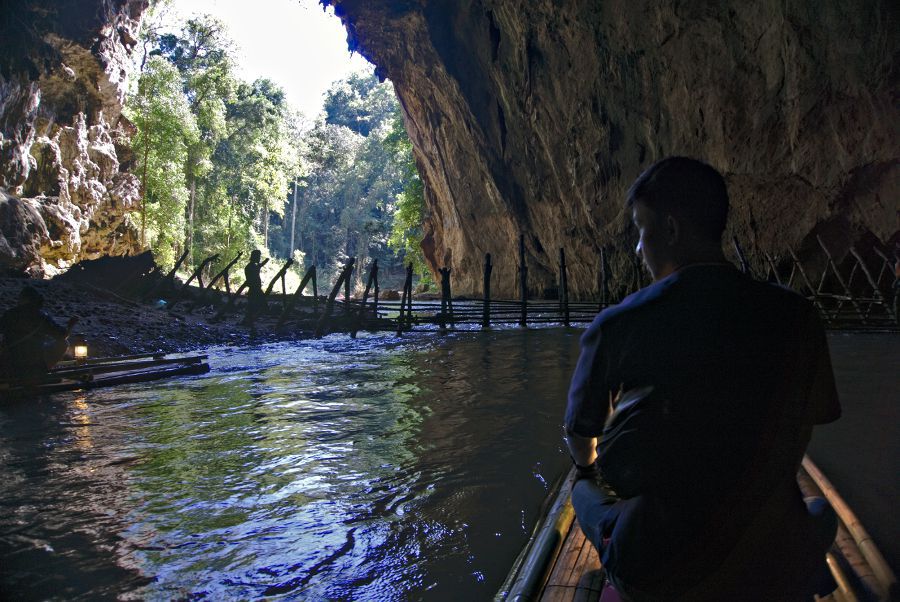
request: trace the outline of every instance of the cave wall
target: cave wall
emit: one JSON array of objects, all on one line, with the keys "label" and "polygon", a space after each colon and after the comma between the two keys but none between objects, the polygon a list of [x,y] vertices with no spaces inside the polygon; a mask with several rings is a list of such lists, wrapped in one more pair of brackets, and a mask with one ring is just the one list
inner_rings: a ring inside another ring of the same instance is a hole
[{"label": "cave wall", "polygon": [[628,281],[634,237],[622,208],[625,190],[639,173],[657,159],[676,154],[703,158],[725,174],[733,203],[727,237],[738,236],[762,272],[762,250],[783,258],[791,247],[805,257],[820,252],[814,238],[822,234],[838,259],[863,238],[889,249],[898,241],[898,205],[897,4],[885,1],[653,2],[646,0],[330,0],[348,30],[348,44],[375,64],[378,73],[394,82],[424,181],[428,211],[424,249],[432,267],[453,267],[455,293],[480,293],[483,253],[491,252],[495,266],[492,286],[498,295],[514,295],[517,236],[525,234],[531,292],[540,294],[554,287],[558,248],[565,247],[574,296],[596,296],[600,248],[608,248],[618,283]]},{"label": "cave wall", "polygon": [[79,260],[139,251],[139,238],[127,213],[138,206],[140,195],[138,178],[128,173],[132,160],[128,141],[134,127],[121,115],[131,51],[135,44],[141,15],[147,6],[147,0],[21,0],[3,5],[0,15],[0,268],[41,277],[51,276]]}]

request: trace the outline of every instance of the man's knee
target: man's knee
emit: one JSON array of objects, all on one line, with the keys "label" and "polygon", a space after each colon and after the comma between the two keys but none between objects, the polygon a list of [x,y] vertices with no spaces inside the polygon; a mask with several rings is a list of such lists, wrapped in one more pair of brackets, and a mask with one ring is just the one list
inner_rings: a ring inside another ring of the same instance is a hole
[{"label": "man's knee", "polygon": [[602,551],[604,532],[607,516],[612,507],[618,500],[610,495],[600,484],[591,479],[580,479],[574,483],[572,491],[572,503],[580,526],[585,535],[599,551]]}]

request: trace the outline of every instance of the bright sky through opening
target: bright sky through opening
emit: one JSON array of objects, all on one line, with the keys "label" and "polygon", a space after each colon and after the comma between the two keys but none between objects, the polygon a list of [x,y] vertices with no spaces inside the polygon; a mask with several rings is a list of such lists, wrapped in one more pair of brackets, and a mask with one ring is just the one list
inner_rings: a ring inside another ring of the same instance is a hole
[{"label": "bright sky through opening", "polygon": [[211,14],[224,22],[230,35],[241,51],[236,59],[241,77],[249,81],[262,77],[270,78],[285,90],[289,103],[310,119],[315,118],[322,108],[323,94],[333,82],[361,69],[370,73],[373,66],[359,55],[348,52],[345,30],[330,8],[325,12],[317,0],[174,0],[168,8],[170,28],[176,31],[179,22],[199,14]]}]

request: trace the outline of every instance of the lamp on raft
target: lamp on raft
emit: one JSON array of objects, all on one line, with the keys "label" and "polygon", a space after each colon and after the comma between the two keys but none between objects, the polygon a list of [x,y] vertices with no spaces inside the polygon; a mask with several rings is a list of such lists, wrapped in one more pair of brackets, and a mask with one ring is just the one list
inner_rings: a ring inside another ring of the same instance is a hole
[{"label": "lamp on raft", "polygon": [[86,340],[83,336],[77,335],[79,336],[72,337],[70,344],[72,348],[74,358],[77,363],[81,363],[85,362],[88,356],[88,348]]}]

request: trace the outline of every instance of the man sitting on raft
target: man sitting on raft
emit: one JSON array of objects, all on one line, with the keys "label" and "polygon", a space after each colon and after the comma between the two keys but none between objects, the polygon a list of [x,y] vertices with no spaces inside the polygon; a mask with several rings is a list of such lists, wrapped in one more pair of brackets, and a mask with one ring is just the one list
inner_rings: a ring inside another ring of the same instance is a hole
[{"label": "man sitting on raft", "polygon": [[44,300],[41,294],[31,286],[25,286],[20,293],[18,305],[4,312],[0,319],[0,333],[3,337],[3,344],[0,350],[0,365],[5,378],[27,379],[41,376],[62,359],[68,347],[67,338],[78,319],[74,317],[70,318],[65,328],[60,326],[42,310]]},{"label": "man sitting on raft", "polygon": [[713,168],[695,160],[674,156],[652,165],[632,185],[626,201],[640,236],[637,250],[655,282],[601,313],[583,335],[581,355],[571,383],[565,420],[568,447],[579,471],[571,497],[580,526],[599,551],[610,580],[624,600],[807,600],[827,547],[835,535],[834,523],[815,520],[802,497],[795,478],[814,425],[835,421],[840,412],[824,329],[812,304],[787,289],[750,279],[726,261],[721,245],[729,204],[724,178]]}]

